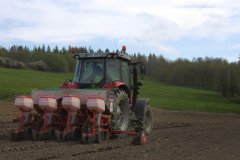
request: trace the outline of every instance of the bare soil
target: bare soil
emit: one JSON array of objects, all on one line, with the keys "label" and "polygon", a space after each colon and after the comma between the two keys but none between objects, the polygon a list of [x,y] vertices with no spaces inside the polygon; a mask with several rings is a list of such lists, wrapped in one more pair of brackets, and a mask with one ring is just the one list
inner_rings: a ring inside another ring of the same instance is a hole
[{"label": "bare soil", "polygon": [[131,159],[136,159],[140,160],[144,159],[167,160],[179,159],[183,160],[190,159],[198,160],[208,159],[225,160],[227,159],[236,160],[240,159],[240,115],[236,114],[205,113],[199,112],[190,112],[174,111],[158,109],[153,109],[154,113],[154,128],[152,133],[148,138],[148,144],[140,146],[135,146],[130,143],[132,138],[133,137],[128,137],[121,139],[104,141],[102,144],[84,145],[77,142],[36,141],[28,141],[12,142],[10,139],[10,131],[15,128],[17,124],[13,123],[12,120],[18,112],[11,102],[0,101],[0,159],[33,159],[38,160],[61,159],[103,159],[107,160],[112,159],[116,160]]}]

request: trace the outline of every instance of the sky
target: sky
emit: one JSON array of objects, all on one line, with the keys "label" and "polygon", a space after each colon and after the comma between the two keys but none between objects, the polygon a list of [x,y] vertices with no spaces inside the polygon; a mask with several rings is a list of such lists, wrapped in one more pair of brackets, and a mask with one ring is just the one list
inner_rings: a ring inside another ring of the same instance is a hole
[{"label": "sky", "polygon": [[57,45],[61,47],[76,46],[90,46],[95,49],[101,48],[102,49],[108,48],[111,50],[121,49],[121,45],[127,45],[127,53],[143,53],[147,55],[151,53],[158,55],[162,55],[166,58],[172,60],[179,58],[184,58],[191,59],[195,57],[214,57],[227,59],[232,62],[237,61],[240,54],[240,0],[137,0],[0,0],[0,46],[5,47],[9,47],[13,45],[25,45],[31,47],[45,44],[53,47]]}]

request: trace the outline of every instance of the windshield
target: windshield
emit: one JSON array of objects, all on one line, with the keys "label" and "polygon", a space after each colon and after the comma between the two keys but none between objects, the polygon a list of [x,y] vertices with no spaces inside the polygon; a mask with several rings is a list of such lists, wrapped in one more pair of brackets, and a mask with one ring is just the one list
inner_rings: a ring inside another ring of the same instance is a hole
[{"label": "windshield", "polygon": [[99,83],[102,79],[103,81],[104,75],[104,60],[102,59],[97,59],[95,60],[85,60],[82,62],[80,78],[80,83]]}]

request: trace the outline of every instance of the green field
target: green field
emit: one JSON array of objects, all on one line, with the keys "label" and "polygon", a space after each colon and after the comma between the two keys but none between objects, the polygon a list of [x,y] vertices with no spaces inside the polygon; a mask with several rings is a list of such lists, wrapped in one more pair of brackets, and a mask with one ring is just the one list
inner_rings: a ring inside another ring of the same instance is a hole
[{"label": "green field", "polygon": [[140,92],[142,93],[140,97],[149,97],[151,100],[151,105],[155,107],[166,108],[164,109],[186,110],[205,111],[210,112],[227,112],[240,113],[240,97],[230,98],[226,98],[221,95],[218,93],[212,91],[196,89],[168,85],[152,80],[145,80],[142,88]]},{"label": "green field", "polygon": [[[144,84],[140,91],[140,97],[147,97],[151,99],[151,106],[164,108],[166,109],[189,110],[201,111],[214,112],[229,112],[240,113],[240,97],[234,98],[225,98],[215,92],[190,88],[173,86],[168,85],[149,79],[145,79]],[[60,85],[65,79],[72,79],[74,73],[55,73],[43,72],[27,70],[20,70],[12,69],[0,68],[0,99],[8,99],[13,100],[16,95],[25,95],[30,94],[31,90],[35,88],[51,87],[55,87]]]},{"label": "green field", "polygon": [[30,94],[32,89],[37,88],[52,87],[56,87],[60,86],[65,79],[73,79],[73,73],[56,73],[44,72],[28,70],[8,69],[0,67],[0,99],[14,99],[16,95],[25,95]]}]

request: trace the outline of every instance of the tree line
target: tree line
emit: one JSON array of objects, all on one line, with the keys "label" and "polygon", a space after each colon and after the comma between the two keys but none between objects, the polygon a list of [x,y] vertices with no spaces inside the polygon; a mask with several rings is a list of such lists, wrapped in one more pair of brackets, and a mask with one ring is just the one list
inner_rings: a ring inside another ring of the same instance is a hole
[{"label": "tree line", "polygon": [[[70,45],[68,49],[64,48],[59,49],[57,46],[51,50],[50,46],[45,47],[45,45],[39,46],[32,49],[27,48],[29,47],[23,46],[19,46],[13,45],[15,46],[10,47],[10,49],[7,49],[3,47],[0,48],[0,66],[2,66],[12,68],[28,68],[36,70],[46,71],[61,72],[73,72],[75,68],[75,61],[69,53],[69,49],[72,47]],[[88,48],[84,47],[79,47],[76,51],[82,52],[86,52]]]},{"label": "tree line", "polygon": [[[201,58],[195,58],[191,60],[178,58],[178,59],[173,61],[167,59],[162,56],[158,56],[155,54],[150,54],[147,56],[139,53],[137,54],[130,55],[133,61],[140,61],[145,62],[146,66],[146,72],[147,76],[152,77],[158,80],[166,83],[175,85],[192,87],[212,90],[220,92],[223,96],[227,96],[232,97],[240,94],[240,62],[233,62],[229,63],[227,60],[220,58],[213,58],[209,57]],[[30,49],[25,46],[18,46],[14,45],[8,49],[0,46],[0,66],[12,68],[28,68],[36,70],[60,72],[73,72],[75,68],[76,61],[72,57],[72,55],[68,53],[72,47],[64,48],[64,47],[59,49],[57,46],[53,48],[44,45],[36,47]],[[90,47],[75,47],[76,52],[88,53],[99,52],[110,52],[109,48],[104,50],[99,49],[95,51]],[[120,52],[117,49],[116,52]]]},{"label": "tree line", "polygon": [[189,87],[205,89],[217,91],[226,97],[231,97],[236,96],[240,94],[240,61],[236,62],[231,62],[230,64],[227,60],[220,58],[213,58],[209,57],[201,58],[195,58],[191,60],[185,59],[180,58],[174,61],[168,60],[162,56],[156,56],[155,54],[151,54],[147,57],[143,55],[139,54],[135,54],[131,57],[136,61],[142,61],[146,63],[146,70],[147,75],[165,83],[181,86],[185,86]]}]

